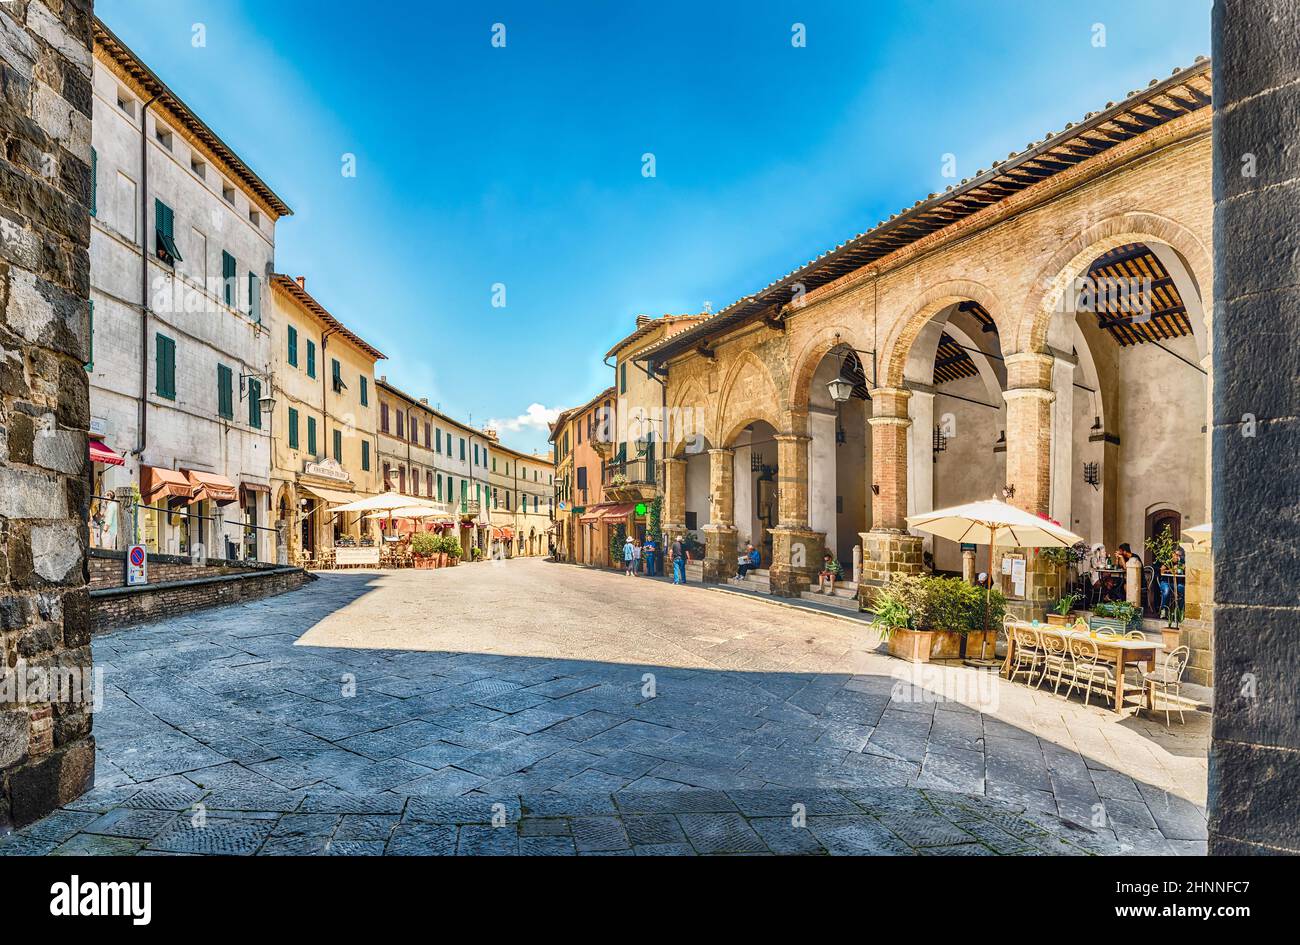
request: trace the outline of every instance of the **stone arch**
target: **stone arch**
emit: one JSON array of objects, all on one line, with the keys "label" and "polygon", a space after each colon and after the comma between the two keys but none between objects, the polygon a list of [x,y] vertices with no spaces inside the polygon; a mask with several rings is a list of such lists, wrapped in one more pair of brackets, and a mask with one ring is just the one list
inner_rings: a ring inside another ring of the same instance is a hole
[{"label": "stone arch", "polygon": [[712,430],[712,420],[709,409],[709,401],[698,378],[692,376],[677,387],[669,401],[669,412],[664,425],[665,457],[675,457],[679,455],[691,437],[709,434]]},{"label": "stone arch", "polygon": [[930,287],[905,310],[908,314],[900,320],[886,341],[882,358],[878,387],[903,387],[908,358],[913,344],[924,328],[943,310],[956,303],[969,300],[979,303],[993,318],[1001,337],[1007,337],[1011,327],[1005,307],[995,292],[980,283],[969,280],[949,280]]},{"label": "stone arch", "polygon": [[1211,251],[1191,229],[1170,218],[1144,211],[1134,211],[1113,216],[1091,225],[1064,244],[1041,269],[1021,309],[1022,315],[1013,333],[1006,336],[1014,342],[1003,352],[1046,352],[1052,347],[1068,351],[1071,334],[1067,332],[1067,322],[1073,321],[1073,312],[1067,320],[1061,303],[1070,284],[1092,261],[1110,250],[1127,243],[1148,242],[1163,243],[1175,251],[1185,266],[1204,314],[1204,321],[1193,328],[1202,347],[1212,315],[1208,294],[1212,289],[1213,267]]},{"label": "stone arch", "polygon": [[808,410],[812,379],[825,356],[840,345],[847,345],[862,357],[861,352],[868,350],[857,331],[841,324],[821,326],[812,334],[792,361],[790,405],[792,412],[798,413]]},{"label": "stone arch", "polygon": [[763,420],[779,432],[787,429],[776,386],[766,365],[750,350],[739,355],[729,370],[722,384],[714,430],[717,435],[709,438],[719,447],[728,447],[745,427],[756,420]]}]

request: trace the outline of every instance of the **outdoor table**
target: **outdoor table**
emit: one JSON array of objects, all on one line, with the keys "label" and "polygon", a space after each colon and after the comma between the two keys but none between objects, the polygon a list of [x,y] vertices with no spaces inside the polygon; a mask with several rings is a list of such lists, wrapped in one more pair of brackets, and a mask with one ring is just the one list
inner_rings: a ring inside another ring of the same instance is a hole
[{"label": "outdoor table", "polygon": [[374,547],[335,547],[335,565],[341,567],[348,566],[378,566],[380,562],[379,548]]},{"label": "outdoor table", "polygon": [[[1164,649],[1163,645],[1149,640],[1111,639],[1101,639],[1088,632],[1081,632],[1068,627],[1060,627],[1044,624],[1035,626],[1021,622],[1013,625],[1017,628],[1031,629],[1062,636],[1068,640],[1074,638],[1091,640],[1097,647],[1099,658],[1115,664],[1115,681],[1114,704],[1117,714],[1123,711],[1123,689],[1125,666],[1143,664],[1148,672],[1154,670],[1157,653]],[[1010,672],[1016,643],[1015,633],[1008,633],[1007,652],[1002,671],[1004,675]]]}]

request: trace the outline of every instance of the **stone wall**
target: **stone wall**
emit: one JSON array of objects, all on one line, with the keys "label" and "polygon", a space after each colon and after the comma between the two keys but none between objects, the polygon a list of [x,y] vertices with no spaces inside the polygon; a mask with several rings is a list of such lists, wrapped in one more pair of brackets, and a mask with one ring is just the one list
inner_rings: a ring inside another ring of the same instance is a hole
[{"label": "stone wall", "polygon": [[315,579],[314,575],[296,567],[269,567],[203,575],[184,580],[130,587],[108,587],[90,591],[93,626],[95,632],[156,620],[200,609],[258,599],[294,590]]},{"label": "stone wall", "polygon": [[82,689],[55,703],[43,700],[51,694],[15,685],[26,674],[54,670],[88,675],[92,664],[85,558],[88,487],[86,432],[88,427],[89,289],[88,225],[91,178],[91,0],[15,0],[0,5],[0,128],[5,142],[0,164],[0,274],[3,321],[0,325],[0,596],[0,772],[0,832],[31,821],[84,792],[94,780],[94,750],[89,709]]},{"label": "stone wall", "polygon": [[1294,581],[1300,570],[1300,477],[1295,474],[1295,457],[1300,451],[1300,392],[1292,368],[1300,340],[1300,230],[1294,225],[1300,208],[1300,183],[1294,173],[1300,122],[1300,7],[1291,0],[1217,0],[1214,7],[1214,105],[1215,297],[1223,315],[1214,319],[1213,452],[1212,492],[1215,689],[1208,800],[1210,854],[1300,854],[1300,614]]},{"label": "stone wall", "polygon": [[[150,584],[160,584],[228,574],[261,572],[275,569],[274,565],[263,563],[238,561],[210,558],[202,564],[194,564],[189,557],[153,553],[149,556],[148,573]],[[120,587],[125,585],[125,552],[108,549],[91,548],[88,553],[89,582],[91,590]]]}]

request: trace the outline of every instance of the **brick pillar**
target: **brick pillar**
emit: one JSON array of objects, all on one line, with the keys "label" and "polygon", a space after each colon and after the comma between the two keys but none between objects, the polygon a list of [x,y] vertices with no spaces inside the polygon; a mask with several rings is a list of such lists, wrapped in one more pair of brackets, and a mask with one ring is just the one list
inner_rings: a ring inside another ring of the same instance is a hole
[{"label": "brick pillar", "polygon": [[[16,694],[0,702],[0,834],[34,820],[82,794],[94,780],[94,750],[90,713],[93,685],[86,552],[87,546],[89,385],[84,363],[89,359],[89,233],[91,86],[90,20],[87,2],[44,3],[0,3],[0,131],[6,143],[0,206],[5,222],[0,332],[0,427],[4,433],[0,456],[0,677],[0,691]],[[67,682],[56,689],[49,678],[56,667]]]},{"label": "brick pillar", "polygon": [[727,448],[709,449],[710,459],[710,523],[701,528],[705,536],[706,552],[703,564],[703,577],[706,582],[724,582],[736,573],[738,536],[734,521],[734,450]]},{"label": "brick pillar", "polygon": [[667,457],[663,462],[665,471],[664,477],[663,510],[661,525],[666,543],[670,543],[677,537],[686,532],[686,476],[687,460]]},{"label": "brick pillar", "polygon": [[1185,542],[1182,546],[1185,553],[1185,580],[1182,603],[1184,610],[1178,642],[1190,648],[1190,659],[1187,671],[1187,680],[1195,684],[1210,687],[1214,686],[1214,667],[1213,662],[1214,588],[1213,560],[1210,548]]},{"label": "brick pillar", "polygon": [[908,406],[911,392],[900,388],[880,388],[871,391],[873,414],[868,420],[872,442],[872,473],[870,485],[872,509],[872,530],[860,534],[863,542],[863,568],[859,594],[868,603],[874,588],[887,583],[895,573],[919,573],[922,569],[922,539],[905,531],[908,500],[908,433],[911,423]]},{"label": "brick pillar", "polygon": [[773,545],[769,584],[772,593],[779,596],[796,596],[811,586],[813,576],[819,569],[825,538],[824,534],[811,530],[808,525],[809,495],[809,435],[786,433],[776,435],[778,455],[778,525],[771,530]]},{"label": "brick pillar", "polygon": [[1008,388],[1003,395],[1007,403],[1007,484],[1014,487],[1015,493],[1009,502],[1027,511],[1038,514],[1048,514],[1051,500],[1052,438],[1052,376],[1054,360],[1050,355],[1023,352],[1006,356]]}]

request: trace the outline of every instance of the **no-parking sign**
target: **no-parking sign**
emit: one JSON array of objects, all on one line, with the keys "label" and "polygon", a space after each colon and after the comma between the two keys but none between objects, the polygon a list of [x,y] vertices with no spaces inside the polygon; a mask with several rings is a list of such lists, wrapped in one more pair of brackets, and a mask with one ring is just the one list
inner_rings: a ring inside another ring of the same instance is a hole
[{"label": "no-parking sign", "polygon": [[131,545],[126,554],[126,582],[127,586],[146,584],[148,580],[147,572],[148,568],[147,559],[147,552],[144,545]]}]

